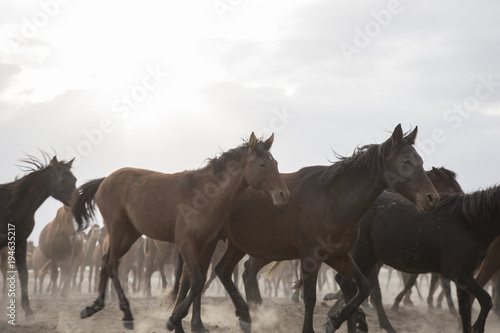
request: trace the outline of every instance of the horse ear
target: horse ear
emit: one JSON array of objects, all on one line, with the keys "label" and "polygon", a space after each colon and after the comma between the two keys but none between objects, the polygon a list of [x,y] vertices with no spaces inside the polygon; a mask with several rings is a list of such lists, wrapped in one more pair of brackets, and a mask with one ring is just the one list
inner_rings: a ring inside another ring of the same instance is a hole
[{"label": "horse ear", "polygon": [[418,132],[418,126],[415,127],[415,128],[407,137],[408,142],[413,145],[415,144],[415,140]]},{"label": "horse ear", "polygon": [[67,161],[66,165],[69,169],[70,168],[71,168],[75,158],[71,159],[68,163]]},{"label": "horse ear", "polygon": [[265,145],[266,150],[270,150],[271,147],[273,143],[274,139],[274,133],[272,133],[272,134],[264,143],[264,147]]},{"label": "horse ear", "polygon": [[403,138],[403,134],[401,126],[401,124],[398,124],[394,130],[392,135],[391,138],[392,142],[396,147],[401,142]]},{"label": "horse ear", "polygon": [[57,163],[58,163],[57,157],[55,155],[51,161],[51,165],[53,165]]},{"label": "horse ear", "polygon": [[248,145],[250,149],[254,149],[256,146],[258,142],[258,140],[255,135],[254,132],[252,132],[249,140]]}]

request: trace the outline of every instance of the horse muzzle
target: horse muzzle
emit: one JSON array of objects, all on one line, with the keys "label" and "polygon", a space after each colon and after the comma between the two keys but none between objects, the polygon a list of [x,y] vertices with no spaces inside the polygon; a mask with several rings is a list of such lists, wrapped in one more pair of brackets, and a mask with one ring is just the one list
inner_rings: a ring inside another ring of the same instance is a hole
[{"label": "horse muzzle", "polygon": [[274,205],[276,206],[280,206],[285,205],[288,201],[290,197],[290,194],[288,190],[274,190],[276,191],[272,191],[271,195],[273,202]]},{"label": "horse muzzle", "polygon": [[424,213],[428,213],[435,209],[438,205],[440,200],[439,196],[436,192],[434,193],[429,193],[418,195],[416,199],[416,206],[419,212]]}]

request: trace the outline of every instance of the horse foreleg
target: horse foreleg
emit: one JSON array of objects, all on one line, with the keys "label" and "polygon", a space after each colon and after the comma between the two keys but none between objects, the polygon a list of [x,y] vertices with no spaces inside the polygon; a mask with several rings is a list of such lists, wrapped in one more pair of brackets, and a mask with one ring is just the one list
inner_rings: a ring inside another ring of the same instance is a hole
[{"label": "horse foreleg", "polygon": [[[203,288],[202,292],[196,295],[193,302],[193,306],[191,324],[191,331],[196,333],[203,332],[209,332],[209,330],[205,328],[201,319],[201,297],[203,292],[206,288]],[[201,261],[201,267],[203,276],[207,277],[206,276],[212,257],[214,251],[217,243],[217,240],[208,245],[207,250],[205,251]],[[206,285],[209,283],[205,283],[205,287]]]},{"label": "horse foreleg", "polygon": [[[350,254],[338,259],[331,257],[325,260],[324,262],[337,271],[343,277],[348,280],[354,280],[354,281],[358,288],[358,292],[351,298],[349,298],[353,295],[349,295],[349,290],[345,290],[341,287],[348,302],[336,316],[329,318],[329,321],[334,328],[338,329],[342,323],[352,316],[356,310],[370,294],[370,287],[369,282],[354,262]],[[348,328],[349,333],[357,331],[353,320],[350,320]]]},{"label": "horse foreleg", "polygon": [[396,333],[396,330],[392,326],[388,318],[382,303],[382,298],[380,285],[379,281],[378,276],[380,269],[380,265],[373,268],[368,276],[368,278],[371,288],[371,299],[377,313],[380,327],[384,329],[389,333]]},{"label": "horse foreleg", "polygon": [[188,243],[183,246],[179,246],[179,250],[184,260],[184,270],[188,272],[189,277],[190,289],[185,299],[181,301],[178,296],[175,307],[171,316],[168,320],[166,325],[168,329],[172,331],[181,324],[182,320],[187,314],[190,307],[198,293],[202,292],[204,284],[206,280],[206,276],[203,275],[203,271],[201,263],[201,253],[205,253],[206,247],[199,248],[194,244]]},{"label": "horse foreleg", "polygon": [[26,318],[30,320],[35,319],[34,313],[30,305],[28,294],[28,272],[26,262],[26,256],[27,244],[26,239],[16,244],[15,258],[18,271],[19,275],[19,279],[21,284],[21,303],[22,307],[25,312]]},{"label": "horse foreleg", "polygon": [[439,275],[441,280],[441,286],[442,284],[443,291],[446,297],[449,310],[452,315],[455,316],[458,314],[456,309],[452,298],[451,291],[450,280],[441,275]]},{"label": "horse foreleg", "polygon": [[316,260],[316,265],[309,267],[307,260],[315,257],[307,257],[301,260],[302,275],[303,279],[304,295],[305,312],[302,333],[314,333],[313,324],[313,319],[314,309],[316,302],[316,287],[318,275],[319,264]]},{"label": "horse foreleg", "polygon": [[[471,333],[483,333],[487,316],[492,307],[492,300],[490,296],[471,275],[469,276],[459,276],[456,281],[457,287],[457,293],[459,301],[459,312],[462,318],[463,331]],[[480,312],[476,321],[472,327],[470,327],[471,321],[471,312],[472,302],[469,293],[472,293],[478,301],[481,307]]]},{"label": "horse foreleg", "polygon": [[434,308],[433,301],[433,296],[437,287],[437,283],[439,279],[439,275],[436,273],[432,273],[431,276],[431,280],[428,295],[427,302],[428,306],[428,310],[430,310]]},{"label": "horse foreleg", "polygon": [[240,260],[244,257],[245,254],[236,248],[231,241],[227,240],[228,244],[226,251],[215,268],[216,273],[224,287],[231,298],[236,309],[236,315],[238,318],[240,327],[246,332],[250,332],[251,322],[248,305],[245,301],[231,278],[232,273]]}]

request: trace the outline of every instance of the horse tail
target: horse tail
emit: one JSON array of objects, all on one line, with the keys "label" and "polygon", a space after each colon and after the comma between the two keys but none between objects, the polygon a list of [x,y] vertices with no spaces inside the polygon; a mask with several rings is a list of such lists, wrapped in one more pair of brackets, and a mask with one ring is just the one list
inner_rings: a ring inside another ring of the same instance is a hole
[{"label": "horse tail", "polygon": [[74,193],[73,202],[71,209],[75,219],[79,226],[78,231],[84,230],[89,226],[90,222],[95,216],[94,209],[95,211],[95,195],[99,187],[105,178],[98,178],[100,179],[95,179],[88,182],[79,187]]},{"label": "horse tail", "polygon": [[282,271],[286,262],[287,261],[276,261],[278,262],[274,262],[268,270],[264,273],[261,276],[268,280],[273,278],[279,275]]}]

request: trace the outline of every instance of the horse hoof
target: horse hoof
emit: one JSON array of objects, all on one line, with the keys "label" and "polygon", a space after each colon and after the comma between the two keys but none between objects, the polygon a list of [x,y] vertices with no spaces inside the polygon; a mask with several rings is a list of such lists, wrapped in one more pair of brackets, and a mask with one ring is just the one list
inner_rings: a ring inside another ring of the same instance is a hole
[{"label": "horse hoof", "polygon": [[332,320],[328,320],[325,325],[325,333],[335,333],[336,331],[335,327],[334,327],[332,322],[330,321]]},{"label": "horse hoof", "polygon": [[169,331],[173,331],[176,327],[177,326],[173,324],[171,320],[171,316],[166,323],[166,327]]},{"label": "horse hoof", "polygon": [[81,319],[84,319],[90,317],[92,314],[89,313],[88,308],[86,308],[82,310],[80,314]]},{"label": "horse hoof", "polygon": [[123,325],[125,329],[132,330],[134,329],[134,323],[133,321],[129,321],[123,320]]},{"label": "horse hoof", "polygon": [[239,326],[242,331],[243,332],[247,333],[251,333],[251,323],[245,322],[241,320],[239,320]]}]

